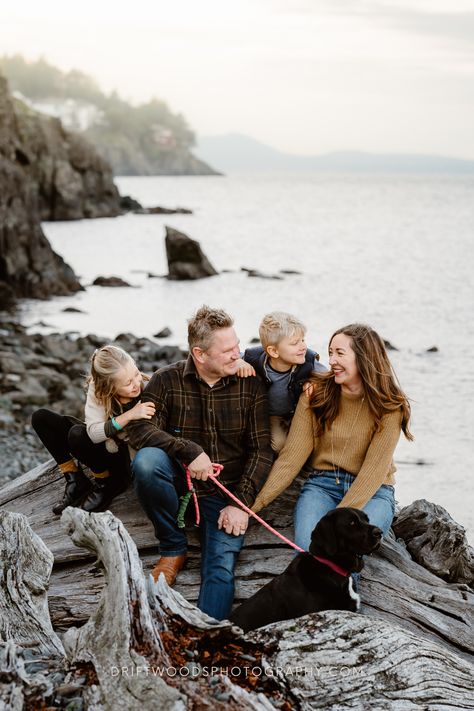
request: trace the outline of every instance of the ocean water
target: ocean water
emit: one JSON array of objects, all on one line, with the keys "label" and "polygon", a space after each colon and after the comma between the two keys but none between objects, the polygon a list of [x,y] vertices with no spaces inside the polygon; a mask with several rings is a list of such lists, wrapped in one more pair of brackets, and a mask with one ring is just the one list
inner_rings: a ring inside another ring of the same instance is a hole
[{"label": "ocean water", "polygon": [[[147,206],[185,207],[193,209],[193,215],[143,216],[129,214],[119,218],[43,224],[52,245],[74,269],[86,286],[98,275],[119,275],[134,287],[117,289],[88,286],[85,292],[44,302],[24,301],[21,320],[33,330],[92,332],[110,339],[124,330],[148,337],[168,325],[173,335],[161,342],[186,345],[186,319],[203,303],[223,307],[233,314],[243,348],[256,335],[261,315],[276,308],[297,314],[308,326],[307,340],[326,363],[328,338],[336,328],[358,320],[369,324],[399,349],[390,354],[402,385],[412,401],[414,444],[401,439],[396,452],[398,501],[404,505],[418,498],[427,498],[445,507],[474,537],[473,476],[471,472],[474,438],[474,278],[474,178],[453,176],[300,176],[296,175],[236,176],[224,177],[122,177],[117,180],[121,193],[131,195]],[[193,282],[171,282],[148,274],[164,275],[167,271],[164,241],[165,224],[181,230],[198,241],[220,275]],[[277,275],[282,268],[301,272],[278,280],[248,277],[242,266]],[[82,309],[85,313],[63,313],[67,305]],[[426,352],[435,345],[439,352]],[[36,326],[40,320],[50,326]]]}]

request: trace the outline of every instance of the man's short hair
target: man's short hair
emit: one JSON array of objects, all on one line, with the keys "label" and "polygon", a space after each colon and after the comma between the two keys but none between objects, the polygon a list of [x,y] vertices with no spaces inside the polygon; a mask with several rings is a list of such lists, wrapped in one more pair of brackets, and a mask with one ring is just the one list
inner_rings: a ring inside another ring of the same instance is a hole
[{"label": "man's short hair", "polygon": [[234,323],[233,318],[222,309],[213,309],[206,305],[203,305],[188,322],[188,342],[190,353],[194,347],[198,347],[206,351],[210,346],[214,332],[220,329],[232,327]]},{"label": "man's short hair", "polygon": [[306,328],[302,322],[294,316],[285,312],[276,311],[265,315],[262,320],[259,327],[259,334],[261,343],[264,349],[270,346],[276,346],[285,336],[290,338],[296,335],[300,335],[304,336],[306,332]]}]

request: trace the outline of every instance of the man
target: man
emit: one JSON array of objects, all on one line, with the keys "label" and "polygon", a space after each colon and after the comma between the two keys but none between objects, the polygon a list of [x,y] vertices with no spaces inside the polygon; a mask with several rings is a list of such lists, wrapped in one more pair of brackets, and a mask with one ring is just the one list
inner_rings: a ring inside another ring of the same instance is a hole
[{"label": "man", "polygon": [[187,541],[184,531],[177,526],[179,497],[186,489],[183,465],[187,465],[198,491],[201,516],[201,586],[197,607],[218,620],[230,615],[234,592],[234,569],[248,523],[248,514],[226,499],[212,482],[206,482],[214,462],[224,465],[219,480],[250,508],[269,473],[272,462],[266,392],[263,383],[256,377],[240,378],[236,375],[240,353],[232,318],[223,311],[202,306],[188,324],[189,359],[165,367],[156,372],[145,389],[142,400],[154,403],[156,410],[152,419],[131,422],[127,428],[131,445],[139,450],[132,465],[137,495],[154,528],[160,543],[160,559],[152,572],[155,581],[162,571],[171,586],[187,558]]}]

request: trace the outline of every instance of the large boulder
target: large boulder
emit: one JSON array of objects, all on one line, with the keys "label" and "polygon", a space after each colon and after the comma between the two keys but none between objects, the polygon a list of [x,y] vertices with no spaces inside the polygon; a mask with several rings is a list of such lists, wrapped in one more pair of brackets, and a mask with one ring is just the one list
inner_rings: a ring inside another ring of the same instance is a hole
[{"label": "large boulder", "polygon": [[218,273],[209,261],[200,246],[199,242],[190,238],[183,233],[170,227],[166,226],[166,236],[165,241],[169,272],[167,278],[171,280],[184,280],[197,279],[212,276]]}]

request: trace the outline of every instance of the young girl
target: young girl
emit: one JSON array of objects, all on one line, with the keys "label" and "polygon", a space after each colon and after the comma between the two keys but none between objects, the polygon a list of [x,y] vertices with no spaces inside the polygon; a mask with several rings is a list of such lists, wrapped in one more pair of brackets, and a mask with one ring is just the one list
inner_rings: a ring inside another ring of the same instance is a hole
[{"label": "young girl", "polygon": [[[66,480],[66,485],[63,499],[53,507],[53,514],[60,514],[66,506],[82,504],[82,508],[87,511],[97,511],[105,509],[113,498],[123,489],[129,472],[130,458],[126,444],[128,423],[135,419],[151,419],[155,409],[153,402],[141,403],[140,398],[146,376],[140,372],[131,356],[119,347],[110,344],[96,350],[92,356],[85,408],[85,424],[78,424],[75,418],[64,416],[43,408],[33,412],[32,424],[40,439],[56,461]],[[83,472],[79,462],[88,466],[93,475],[92,483]]]},{"label": "young girl", "polygon": [[365,510],[371,523],[381,528],[385,536],[391,525],[394,513],[394,473],[393,454],[402,430],[407,439],[413,439],[409,429],[410,405],[399,385],[387,355],[383,341],[373,329],[361,324],[352,324],[335,332],[329,343],[329,361],[331,372],[312,374],[309,387],[300,397],[286,443],[252,509],[259,511],[289,486],[310,456],[312,470],[301,491],[295,509],[295,542],[307,551],[313,528],[326,513],[337,506],[353,507]]}]

